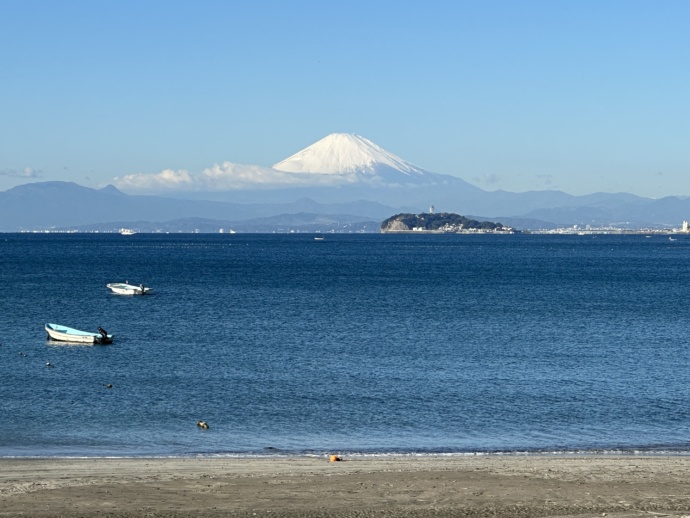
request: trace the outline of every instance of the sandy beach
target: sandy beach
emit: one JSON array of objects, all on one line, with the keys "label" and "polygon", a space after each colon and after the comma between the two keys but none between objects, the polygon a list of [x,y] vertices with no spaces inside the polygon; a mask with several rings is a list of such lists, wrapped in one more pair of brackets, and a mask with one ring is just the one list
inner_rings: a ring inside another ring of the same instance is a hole
[{"label": "sandy beach", "polygon": [[601,457],[479,456],[469,457],[377,458],[344,458],[340,463],[312,457],[245,459],[0,459],[0,516],[129,517],[149,516],[178,517],[213,516],[328,516],[339,517],[420,516],[544,516],[587,517],[690,516],[690,457]]}]

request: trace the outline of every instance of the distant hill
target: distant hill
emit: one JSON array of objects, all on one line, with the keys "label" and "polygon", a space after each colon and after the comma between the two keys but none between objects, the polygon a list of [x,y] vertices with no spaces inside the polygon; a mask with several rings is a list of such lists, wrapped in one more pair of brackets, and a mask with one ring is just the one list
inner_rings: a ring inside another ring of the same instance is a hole
[{"label": "distant hill", "polygon": [[0,232],[10,232],[67,229],[114,231],[122,227],[164,228],[168,231],[175,231],[176,222],[192,218],[219,222],[212,231],[231,225],[241,227],[240,223],[266,219],[257,226],[270,232],[291,223],[291,214],[311,214],[314,220],[313,225],[319,226],[317,219],[322,216],[330,216],[333,221],[368,222],[377,227],[378,222],[396,209],[376,202],[359,200],[352,202],[324,204],[303,197],[290,203],[255,204],[197,200],[184,200],[152,196],[134,196],[123,193],[111,185],[102,189],[92,189],[68,182],[41,182],[22,185],[0,193]]}]

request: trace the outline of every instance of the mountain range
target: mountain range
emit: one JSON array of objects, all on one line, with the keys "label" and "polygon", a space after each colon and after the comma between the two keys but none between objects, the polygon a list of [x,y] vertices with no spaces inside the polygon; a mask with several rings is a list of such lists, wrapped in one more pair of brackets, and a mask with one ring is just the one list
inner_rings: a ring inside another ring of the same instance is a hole
[{"label": "mountain range", "polygon": [[690,199],[686,197],[645,198],[625,193],[597,193],[577,197],[560,191],[533,191],[520,193],[483,190],[457,177],[426,171],[386,151],[366,138],[357,135],[338,133],[328,136],[269,168],[225,163],[189,182],[214,181],[236,186],[241,176],[241,188],[211,189],[171,192],[164,195],[129,195],[111,184],[98,190],[67,182],[39,182],[21,185],[0,193],[0,231],[7,232],[58,229],[113,231],[122,226],[135,227],[141,232],[158,230],[173,231],[216,231],[220,228],[259,232],[284,231],[377,231],[381,221],[399,212],[424,212],[434,205],[437,210],[496,221],[520,229],[551,228],[562,226],[614,226],[624,228],[671,228],[690,218]]}]

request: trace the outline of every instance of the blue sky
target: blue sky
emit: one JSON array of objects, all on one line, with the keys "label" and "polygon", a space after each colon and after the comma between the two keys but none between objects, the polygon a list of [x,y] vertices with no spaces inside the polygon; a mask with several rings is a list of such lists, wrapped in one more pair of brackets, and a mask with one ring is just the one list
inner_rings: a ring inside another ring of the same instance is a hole
[{"label": "blue sky", "polygon": [[127,174],[154,174],[167,169],[196,173],[224,161],[268,167],[333,132],[357,133],[423,169],[460,177],[483,188],[515,191],[558,189],[574,194],[626,191],[645,196],[690,195],[690,2],[682,0],[616,1],[352,1],[344,2],[290,1],[174,1],[120,2],[0,0],[0,191],[30,181],[66,180],[97,188]]}]

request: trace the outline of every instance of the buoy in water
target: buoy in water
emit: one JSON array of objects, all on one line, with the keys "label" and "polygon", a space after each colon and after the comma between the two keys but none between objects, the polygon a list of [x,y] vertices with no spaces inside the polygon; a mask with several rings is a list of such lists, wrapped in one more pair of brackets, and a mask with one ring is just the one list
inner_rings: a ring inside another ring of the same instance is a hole
[{"label": "buoy in water", "polygon": [[204,421],[197,421],[197,426],[203,429],[209,429],[209,424]]}]

